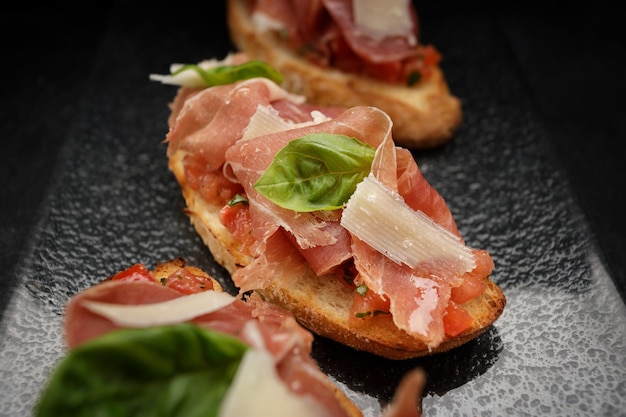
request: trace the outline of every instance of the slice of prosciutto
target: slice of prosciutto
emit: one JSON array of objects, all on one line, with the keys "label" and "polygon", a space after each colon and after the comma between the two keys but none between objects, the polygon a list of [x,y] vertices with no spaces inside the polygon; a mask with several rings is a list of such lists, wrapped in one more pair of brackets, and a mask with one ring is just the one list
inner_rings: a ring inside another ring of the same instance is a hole
[{"label": "slice of prosciutto", "polygon": [[[250,346],[265,350],[272,355],[278,373],[283,381],[297,394],[313,395],[323,406],[328,416],[346,417],[346,413],[327,384],[326,378],[312,358],[311,351],[313,338],[312,334],[298,324],[291,314],[273,305],[264,302],[254,294],[245,302],[239,299],[217,310],[207,314],[201,314],[189,321],[203,327],[226,333],[238,338]],[[89,309],[89,302],[94,302],[129,306],[138,305],[148,305],[189,296],[155,282],[135,281],[107,281],[89,288],[71,298],[66,308],[65,327],[66,342],[70,349],[101,335],[119,328],[113,321]]]},{"label": "slice of prosciutto", "polygon": [[[190,321],[200,326],[232,335],[250,346],[267,351],[272,357],[279,376],[294,393],[313,397],[321,406],[326,417],[347,417],[348,413],[341,405],[328,385],[326,377],[312,358],[311,354],[313,335],[299,325],[291,314],[280,308],[264,302],[254,294],[246,301],[236,299],[224,306],[208,314],[200,314]],[[191,296],[155,282],[123,280],[119,281],[106,281],[89,288],[71,297],[66,307],[64,331],[68,348],[72,349],[92,339],[119,328],[113,321],[89,308],[89,302],[126,306],[148,306]],[[422,369],[416,369],[403,378],[393,399],[380,417],[419,417],[421,413],[421,394],[424,384]]]},{"label": "slice of prosciutto", "polygon": [[[321,277],[347,264],[354,264],[359,282],[389,301],[394,324],[433,348],[439,345],[445,337],[444,313],[452,299],[454,289],[463,285],[464,275],[448,267],[431,262],[411,268],[397,264],[340,226],[342,209],[331,212],[296,212],[280,207],[256,191],[254,184],[272,162],[276,153],[292,140],[314,133],[329,133],[353,137],[376,148],[371,174],[383,185],[401,196],[411,209],[422,212],[462,241],[452,213],[443,198],[425,179],[410,151],[395,145],[391,134],[392,122],[386,113],[374,107],[359,106],[348,109],[320,109],[306,104],[269,80],[253,79],[230,85],[210,88],[192,95],[182,104],[168,135],[168,154],[181,151],[203,156],[209,168],[244,189],[247,198],[252,235],[256,241],[254,258],[250,264],[239,269],[231,277],[241,292],[267,287],[285,275],[280,271],[310,268]],[[476,270],[489,273],[492,266],[490,256],[476,256]],[[258,120],[263,120],[264,128],[258,129]],[[321,113],[325,117],[314,117],[315,112]],[[277,126],[276,131],[267,126]]]},{"label": "slice of prosciutto", "polygon": [[[406,85],[411,73],[419,73],[426,79],[442,57],[432,45],[423,45],[419,40],[419,29],[417,12],[410,1],[381,2],[389,13],[378,13],[375,19],[369,19],[365,22],[357,17],[374,13],[379,6],[374,5],[374,10],[363,2],[358,4],[353,0],[322,0],[310,1],[288,0],[251,0],[251,21],[259,34],[270,31],[276,32],[288,48],[314,64],[323,67],[331,67],[350,73],[360,73],[385,82]],[[366,22],[375,22],[376,29]],[[402,17],[400,20],[394,19],[394,15]]]},{"label": "slice of prosciutto", "polygon": [[[419,338],[430,347],[438,346],[445,336],[443,317],[451,295],[452,288],[459,286],[463,281],[455,269],[430,263],[411,268],[397,264],[342,228],[339,223],[340,217],[323,217],[315,213],[299,213],[279,207],[254,190],[254,184],[271,162],[275,154],[290,141],[311,133],[332,133],[352,136],[377,148],[371,172],[382,184],[400,194],[412,209],[422,211],[438,224],[459,237],[459,232],[448,206],[438,192],[426,181],[409,151],[395,146],[391,134],[392,123],[387,114],[378,109],[370,107],[355,107],[328,121],[296,129],[278,132],[235,143],[226,152],[226,168],[232,178],[242,185],[248,197],[255,236],[266,247],[251,265],[237,271],[233,277],[234,283],[244,291],[269,285],[269,277],[281,276],[270,272],[286,267],[280,264],[280,259],[295,259],[293,265],[301,265],[305,260],[319,274],[330,271],[347,260],[352,260],[363,283],[376,293],[390,300],[391,312],[396,325]],[[288,233],[302,257],[285,256],[289,248],[283,238],[280,245],[276,245],[277,238],[273,236],[279,231]]]},{"label": "slice of prosciutto", "polygon": [[168,145],[167,153],[169,157],[179,150],[202,156],[211,169],[218,169],[225,161],[225,151],[242,137],[258,107],[272,108],[286,123],[300,123],[312,120],[311,111],[315,110],[334,115],[338,113],[338,109],[312,106],[304,102],[304,97],[291,94],[266,78],[253,78],[232,84],[203,89],[181,88],[172,106],[175,111],[170,118],[170,129],[166,137]]},{"label": "slice of prosciutto", "polygon": [[[384,137],[391,137],[391,120],[387,114],[373,107],[359,107],[346,111],[335,118],[328,121],[286,131],[278,132],[235,143],[226,152],[226,169],[232,178],[243,186],[248,198],[253,225],[252,229],[257,240],[265,244],[261,257],[268,251],[274,251],[267,243],[271,236],[281,228],[288,232],[293,238],[300,253],[319,275],[330,271],[352,257],[350,245],[351,236],[339,223],[340,217],[338,212],[333,216],[323,213],[309,213],[297,212],[279,207],[256,191],[254,184],[271,163],[276,153],[292,140],[313,133],[326,133],[339,134],[358,138],[362,141],[376,147]],[[256,277],[261,276],[251,267],[246,267],[237,272],[233,277],[234,283],[244,291],[257,288]],[[254,265],[259,265],[263,260],[257,260]],[[274,276],[281,274],[262,275],[263,277]]]}]

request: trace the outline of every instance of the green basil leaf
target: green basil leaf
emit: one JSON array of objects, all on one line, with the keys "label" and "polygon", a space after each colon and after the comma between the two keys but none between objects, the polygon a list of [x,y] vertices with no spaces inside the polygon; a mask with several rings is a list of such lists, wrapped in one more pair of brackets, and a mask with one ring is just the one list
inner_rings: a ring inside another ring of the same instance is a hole
[{"label": "green basil leaf", "polygon": [[232,199],[228,201],[227,205],[232,207],[236,205],[237,204],[242,204],[246,205],[250,204],[246,196],[240,194],[236,194]]},{"label": "green basil leaf", "polygon": [[233,337],[188,323],[176,325],[141,329],[123,329],[111,332],[81,345],[69,352],[54,371],[35,408],[35,417],[84,416],[112,417],[169,416],[201,417],[216,416],[220,405],[234,377],[247,346]]},{"label": "green basil leaf", "polygon": [[269,167],[257,181],[254,186],[257,191],[281,207],[300,212],[309,212],[319,210],[333,210],[343,207],[355,190],[358,183],[369,174],[375,151],[373,147],[349,136],[324,133],[318,133],[305,136],[291,141],[277,153]]},{"label": "green basil leaf", "polygon": [[264,62],[258,61],[249,61],[239,65],[227,65],[219,66],[206,70],[195,64],[186,64],[170,75],[173,76],[187,70],[195,71],[202,79],[208,87],[231,84],[237,81],[253,78],[260,77],[268,78],[278,84],[282,83],[283,79],[282,75],[276,70]]}]

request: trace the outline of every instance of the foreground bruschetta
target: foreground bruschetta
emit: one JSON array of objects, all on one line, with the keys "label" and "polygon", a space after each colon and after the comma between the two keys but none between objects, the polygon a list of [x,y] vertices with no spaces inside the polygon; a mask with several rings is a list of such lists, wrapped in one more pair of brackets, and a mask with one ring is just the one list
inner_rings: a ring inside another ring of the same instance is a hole
[{"label": "foreground bruschetta", "polygon": [[[312,334],[297,324],[291,314],[262,300],[255,294],[244,300],[221,291],[220,283],[197,268],[189,266],[180,258],[159,264],[153,271],[138,263],[71,297],[65,310],[64,333],[68,352],[55,368],[36,405],[34,416],[157,416],[181,417],[200,416],[235,417],[297,416],[308,417],[359,417],[363,415],[353,402],[324,375],[311,356]],[[385,409],[383,417],[420,417],[424,374],[419,368],[404,379],[393,402]]]}]

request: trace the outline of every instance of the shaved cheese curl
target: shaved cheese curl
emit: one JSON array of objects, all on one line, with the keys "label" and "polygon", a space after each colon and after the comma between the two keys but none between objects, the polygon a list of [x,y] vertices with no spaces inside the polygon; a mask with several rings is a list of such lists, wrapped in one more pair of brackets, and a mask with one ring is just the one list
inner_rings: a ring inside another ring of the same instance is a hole
[{"label": "shaved cheese curl", "polygon": [[234,302],[235,298],[231,294],[215,291],[205,291],[158,303],[135,305],[125,305],[86,300],[81,303],[87,309],[110,320],[119,326],[134,328],[138,328],[174,324],[189,320],[202,315],[216,311]]},{"label": "shaved cheese curl", "polygon": [[393,261],[414,268],[420,263],[433,262],[444,265],[460,275],[473,270],[476,265],[473,253],[461,240],[420,211],[415,211],[406,204],[401,196],[381,184],[374,176],[370,175],[360,183],[343,210],[341,225],[354,235]]}]

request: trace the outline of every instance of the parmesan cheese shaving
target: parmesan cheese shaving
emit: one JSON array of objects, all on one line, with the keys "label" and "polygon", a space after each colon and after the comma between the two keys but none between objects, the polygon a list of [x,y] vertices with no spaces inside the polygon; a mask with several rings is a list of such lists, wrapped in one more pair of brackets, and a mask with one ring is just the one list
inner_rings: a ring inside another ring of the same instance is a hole
[{"label": "parmesan cheese shaving", "polygon": [[415,211],[405,203],[401,196],[384,186],[371,174],[360,183],[343,210],[341,225],[354,235],[396,263],[401,263],[413,268],[423,262],[436,262],[452,269],[455,273],[460,274],[473,270],[476,266],[473,252],[459,238],[435,222],[421,211]]},{"label": "parmesan cheese shaving", "polygon": [[401,36],[409,39],[409,43],[413,45],[417,42],[412,30],[413,26],[409,9],[409,0],[388,0],[384,1],[376,0],[352,0],[355,27],[364,35],[378,41],[391,36]]},{"label": "parmesan cheese shaving", "polygon": [[220,407],[218,417],[264,417],[268,416],[279,417],[313,417],[327,415],[321,407],[311,396],[298,395],[290,391],[278,375],[272,358],[267,351],[256,349],[248,349],[245,354],[240,364],[234,379]]},{"label": "parmesan cheese shaving", "polygon": [[250,139],[269,134],[294,129],[324,122],[331,119],[318,110],[314,110],[310,113],[312,120],[299,123],[295,123],[291,121],[283,119],[275,108],[271,106],[258,105],[256,111],[252,116],[242,135],[242,140]]},{"label": "parmesan cheese shaving", "polygon": [[106,303],[87,300],[83,301],[82,305],[89,310],[112,321],[119,326],[131,328],[140,328],[181,323],[202,315],[216,311],[232,303],[236,299],[228,293],[216,291],[204,291],[199,293],[184,296],[158,303],[137,305],[126,305]]},{"label": "parmesan cheese shaving", "polygon": [[242,136],[242,140],[250,139],[260,136],[266,135],[271,133],[285,131],[293,128],[293,123],[280,117],[277,110],[270,106],[258,105],[256,111],[252,116]]}]

